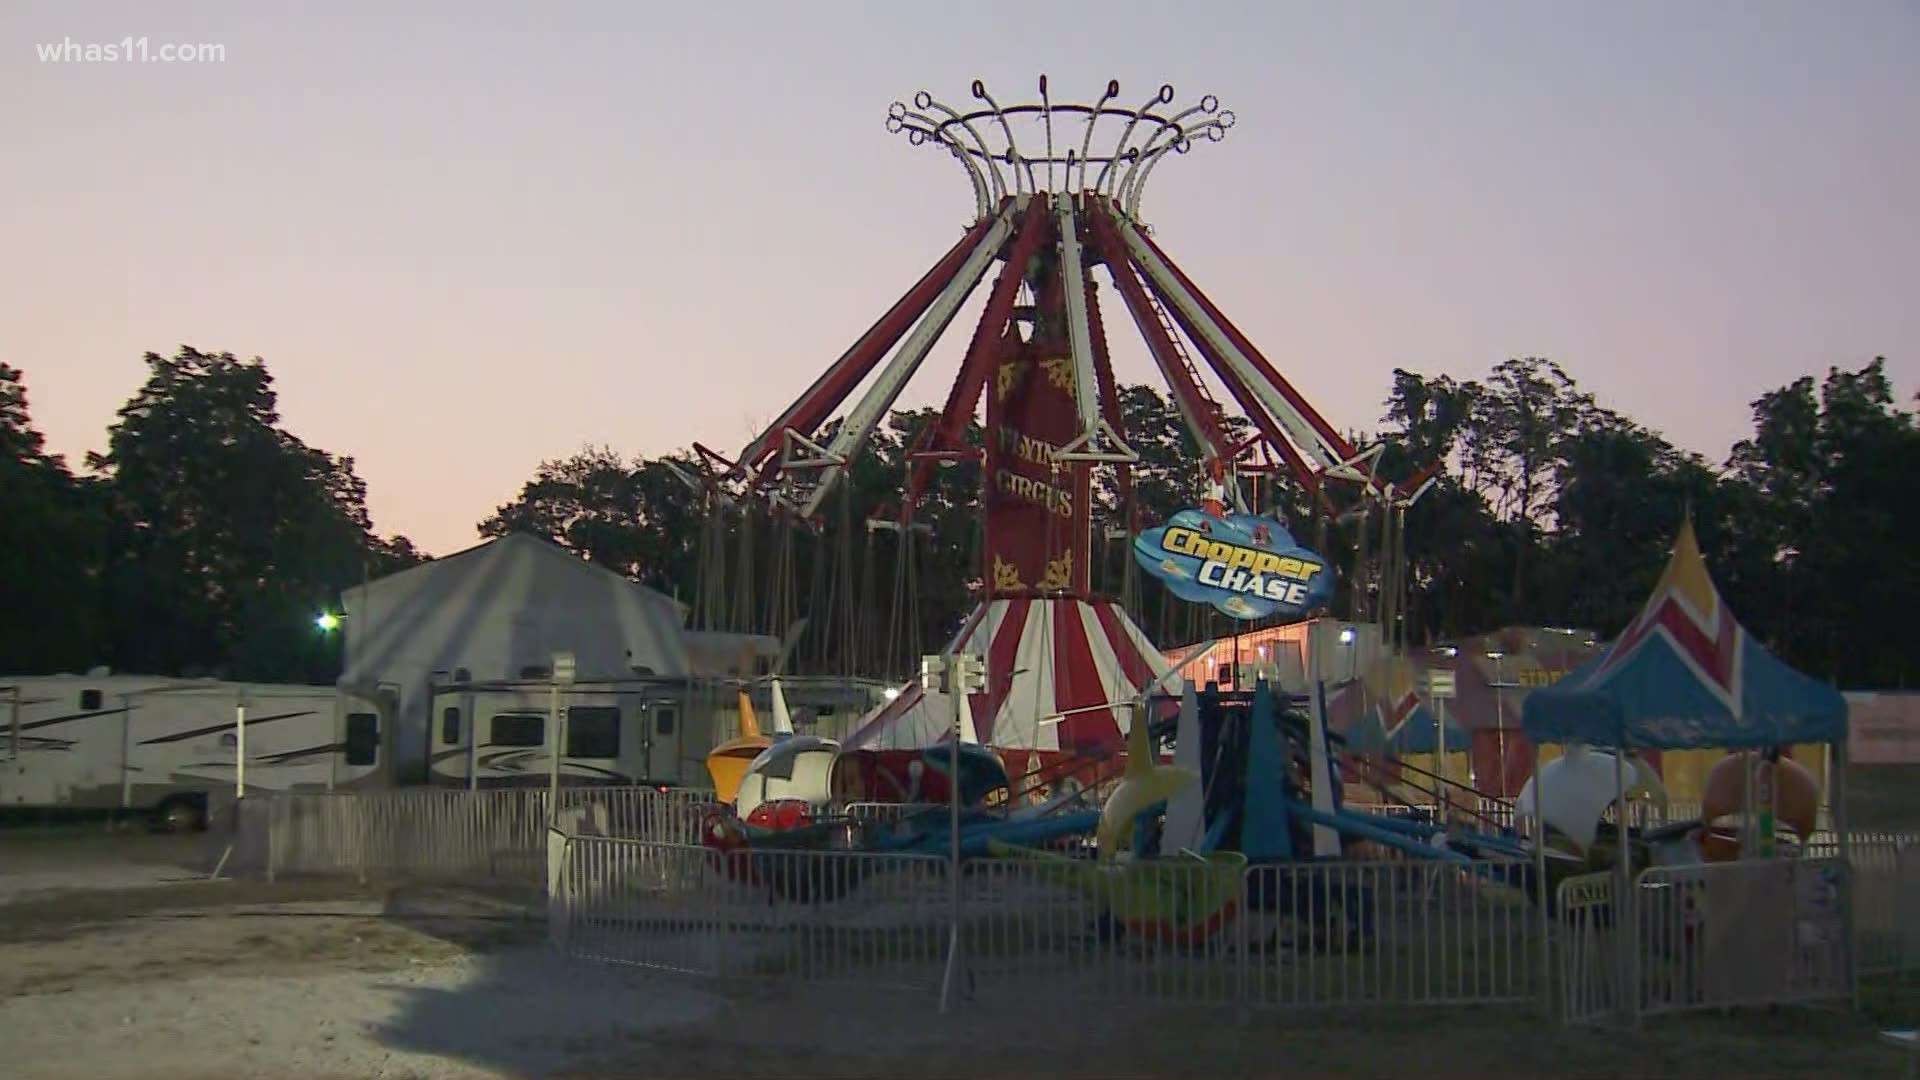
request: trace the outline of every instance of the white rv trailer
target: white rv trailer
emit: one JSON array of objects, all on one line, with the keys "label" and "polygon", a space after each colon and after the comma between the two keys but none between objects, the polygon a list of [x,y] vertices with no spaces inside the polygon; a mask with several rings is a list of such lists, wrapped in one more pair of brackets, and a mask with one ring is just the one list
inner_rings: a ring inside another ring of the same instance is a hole
[{"label": "white rv trailer", "polygon": [[0,807],[143,812],[174,829],[204,825],[208,794],[235,790],[322,791],[386,785],[389,781],[391,707],[326,687],[236,683],[128,675],[0,677]]},{"label": "white rv trailer", "polygon": [[[710,739],[687,733],[684,680],[639,679],[583,682],[561,687],[557,701],[565,745],[559,768],[561,784],[678,785],[701,779]],[[556,738],[552,722],[556,701],[553,683],[541,680],[441,684],[433,689],[429,759],[429,785],[474,788],[546,785],[551,779]],[[691,746],[695,773],[682,749]]]},{"label": "white rv trailer", "polygon": [[[557,704],[563,716],[559,736],[567,742],[560,763],[560,783],[707,787],[711,782],[705,759],[716,744],[737,734],[740,678],[637,679],[586,681],[561,687]],[[550,783],[552,769],[554,686],[543,680],[438,684],[433,690],[429,755],[429,783],[435,786],[482,788]],[[883,700],[888,685],[877,681],[803,676],[780,678],[795,721],[806,733],[835,737],[851,731],[863,713]],[[771,718],[771,683],[755,679],[745,682],[760,717]]]}]

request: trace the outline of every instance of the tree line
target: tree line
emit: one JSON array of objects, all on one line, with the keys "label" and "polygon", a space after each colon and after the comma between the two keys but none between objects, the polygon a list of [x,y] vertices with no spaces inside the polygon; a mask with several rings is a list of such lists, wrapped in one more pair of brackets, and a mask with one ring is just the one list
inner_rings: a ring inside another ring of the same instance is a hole
[{"label": "tree line", "polygon": [[[1793,665],[1851,688],[1911,686],[1920,642],[1908,613],[1920,605],[1920,420],[1895,394],[1883,359],[1796,380],[1751,402],[1753,431],[1718,462],[1685,450],[1597,401],[1550,358],[1507,359],[1476,379],[1395,370],[1375,429],[1349,433],[1356,445],[1379,445],[1378,476],[1402,482],[1438,463],[1433,485],[1405,514],[1403,536],[1391,537],[1355,487],[1329,484],[1319,499],[1284,475],[1249,481],[1249,495],[1340,568],[1339,615],[1393,613],[1410,645],[1438,643],[1513,624],[1585,627],[1610,636],[1631,617],[1659,574],[1678,523],[1690,514],[1722,592],[1750,630]],[[376,534],[352,459],[308,446],[281,426],[266,364],[182,347],[174,356],[146,355],[147,378],[79,471],[47,452],[32,425],[21,371],[0,366],[0,669],[16,674],[99,665],[146,673],[325,683],[339,673],[339,643],[312,624],[345,588],[422,560],[406,538]],[[907,409],[892,414],[812,527],[716,502],[691,451],[635,459],[599,446],[547,461],[477,528],[482,537],[522,531],[545,537],[604,567],[683,599],[696,626],[782,633],[805,614],[795,668],[898,675],[955,630],[978,593],[978,465],[942,466],[907,529],[899,528],[912,439],[934,413]],[[1145,631],[1163,646],[1202,639],[1226,628],[1136,573],[1126,530],[1195,503],[1203,489],[1199,450],[1164,393],[1140,384],[1120,388],[1126,434],[1139,455],[1127,502],[1111,471],[1097,477],[1095,588],[1124,598]]]},{"label": "tree line", "polygon": [[217,675],[252,681],[329,683],[338,675],[341,660],[338,639],[316,631],[315,616],[336,606],[342,589],[421,560],[405,537],[378,538],[367,513],[365,483],[355,474],[353,459],[308,446],[281,426],[271,376],[264,362],[182,347],[172,358],[146,353],[147,380],[118,411],[103,453],[88,453],[82,473],[48,452],[31,421],[22,371],[0,363],[0,627],[0,669],[11,674],[79,672],[101,664],[123,671],[172,676]]}]

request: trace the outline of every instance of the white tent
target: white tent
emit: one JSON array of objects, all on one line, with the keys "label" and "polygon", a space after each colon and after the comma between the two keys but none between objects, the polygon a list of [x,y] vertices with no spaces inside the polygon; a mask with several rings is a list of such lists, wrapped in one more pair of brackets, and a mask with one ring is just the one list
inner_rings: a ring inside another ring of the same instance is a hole
[{"label": "white tent", "polygon": [[343,593],[346,663],[341,685],[367,695],[385,689],[398,696],[397,760],[403,766],[425,755],[431,681],[437,678],[471,681],[516,679],[548,666],[555,651],[575,654],[577,680],[685,676],[688,666],[682,631],[683,609],[669,597],[589,563],[547,540],[515,533],[369,583]]}]

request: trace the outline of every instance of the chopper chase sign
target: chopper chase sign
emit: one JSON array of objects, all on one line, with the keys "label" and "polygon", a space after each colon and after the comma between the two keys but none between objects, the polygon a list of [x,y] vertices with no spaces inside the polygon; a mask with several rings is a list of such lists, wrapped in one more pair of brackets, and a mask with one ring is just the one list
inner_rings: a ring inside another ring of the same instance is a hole
[{"label": "chopper chase sign", "polygon": [[1143,531],[1134,541],[1135,559],[1182,600],[1209,603],[1227,615],[1244,620],[1279,615],[1296,619],[1330,603],[1334,578],[1320,555],[1297,544],[1287,530],[1275,520],[1233,512],[1220,517],[1200,510],[1182,510],[1171,517],[1165,525]]}]

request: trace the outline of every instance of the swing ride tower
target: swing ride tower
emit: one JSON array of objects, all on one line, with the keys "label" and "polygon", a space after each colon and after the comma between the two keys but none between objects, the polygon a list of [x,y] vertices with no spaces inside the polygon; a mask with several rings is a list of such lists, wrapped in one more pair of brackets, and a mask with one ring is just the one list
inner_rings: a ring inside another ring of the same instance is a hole
[{"label": "swing ride tower", "polygon": [[[731,460],[702,450],[717,466],[711,482],[731,500],[765,500],[797,521],[818,520],[826,500],[971,295],[990,279],[984,305],[938,419],[920,432],[912,447],[903,516],[908,517],[935,470],[960,460],[981,462],[983,531],[980,602],[946,649],[985,657],[988,687],[971,699],[972,739],[1006,749],[1069,750],[1117,743],[1128,727],[1126,703],[1167,671],[1165,661],[1121,606],[1089,589],[1095,471],[1113,470],[1113,489],[1128,503],[1135,454],[1124,429],[1098,280],[1104,278],[1146,346],[1227,505],[1244,510],[1240,476],[1284,471],[1323,503],[1327,479],[1355,481],[1390,506],[1397,492],[1372,478],[1373,451],[1358,454],[1203,293],[1152,236],[1140,210],[1150,181],[1161,165],[1226,137],[1235,120],[1212,95],[1176,108],[1174,88],[1162,85],[1136,107],[1120,102],[1120,84],[1111,81],[1093,104],[1054,102],[1043,75],[1035,101],[1001,103],[976,79],[965,107],[952,106],[923,91],[887,110],[887,130],[956,161],[972,193],[973,221],[963,236],[839,358]],[[952,714],[933,692],[911,686],[866,720],[849,745],[913,746],[939,741]],[[1229,435],[1228,401],[1249,421],[1244,441]],[[984,400],[984,448],[965,438]]]}]

